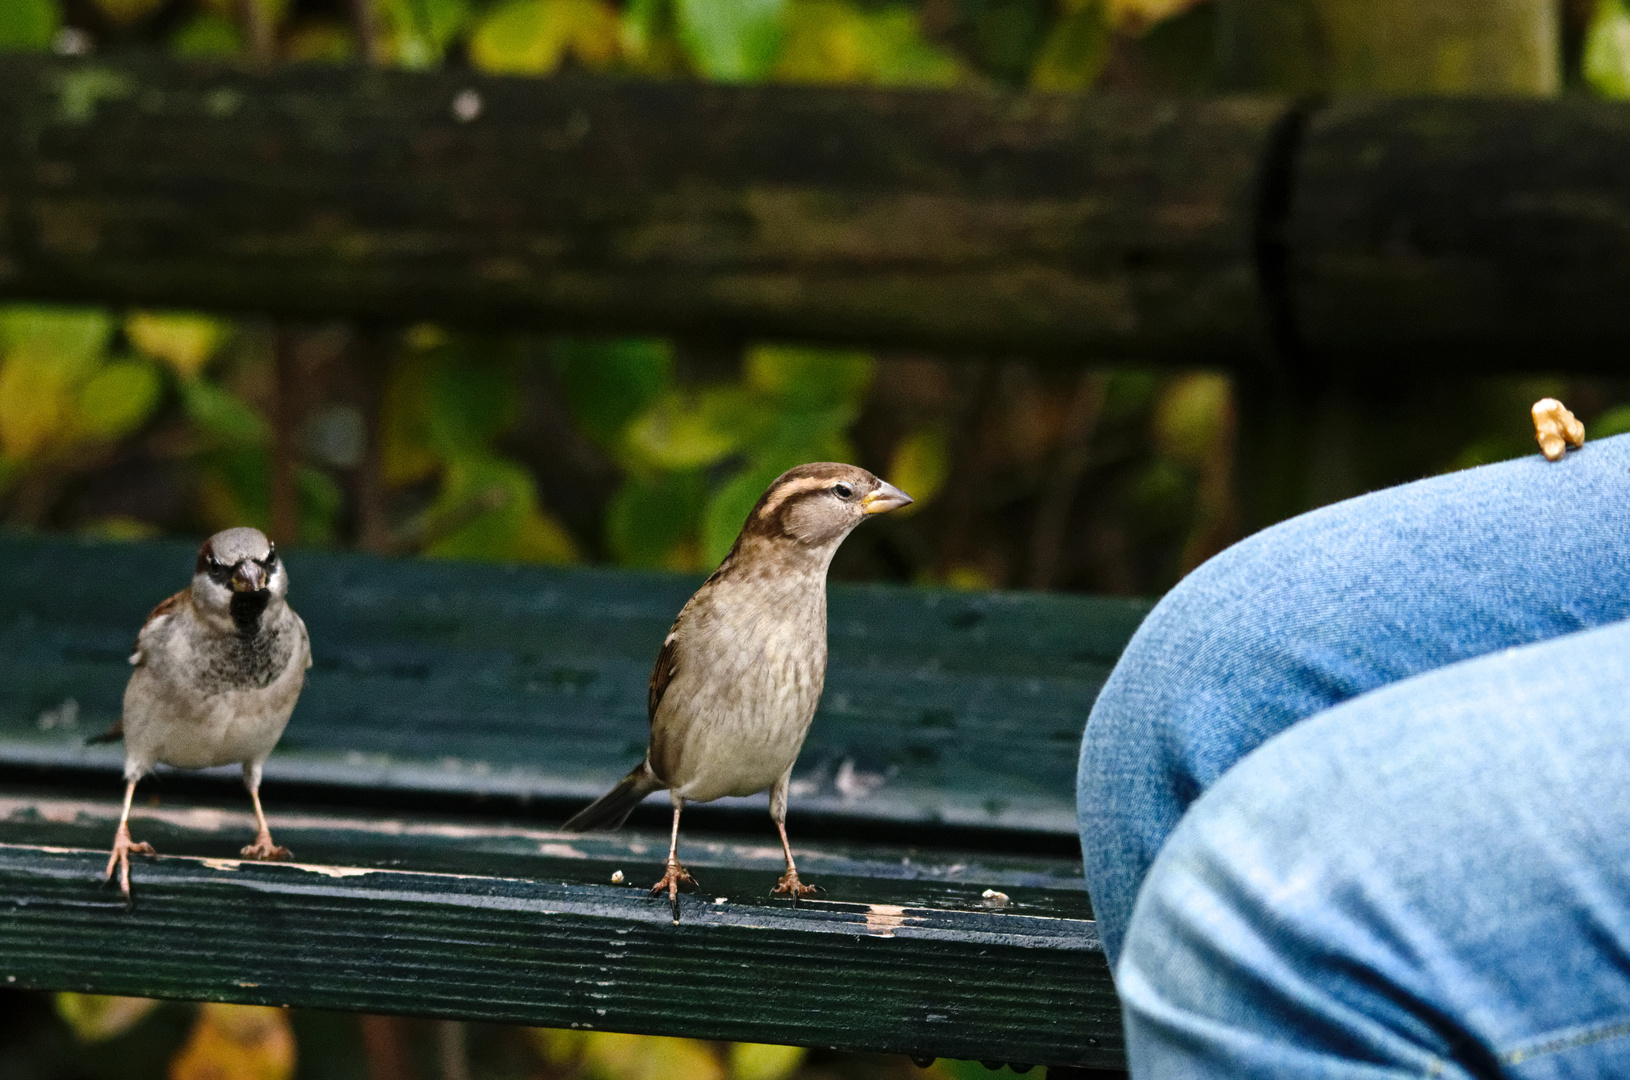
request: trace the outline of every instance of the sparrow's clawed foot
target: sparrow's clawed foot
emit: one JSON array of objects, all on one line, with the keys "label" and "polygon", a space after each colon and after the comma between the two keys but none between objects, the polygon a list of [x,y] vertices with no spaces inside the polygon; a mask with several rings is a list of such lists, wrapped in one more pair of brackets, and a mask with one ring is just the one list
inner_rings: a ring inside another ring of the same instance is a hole
[{"label": "sparrow's clawed foot", "polygon": [[291,852],[287,848],[274,844],[269,832],[261,832],[254,843],[242,848],[240,854],[246,858],[264,861],[285,861],[291,859]]},{"label": "sparrow's clawed foot", "polygon": [[133,842],[127,827],[121,824],[115,836],[113,847],[104,877],[104,881],[111,881],[117,868],[122,893],[128,904],[131,899],[129,858],[130,854],[156,855],[154,848],[146,842]]},{"label": "sparrow's clawed foot", "polygon": [[788,868],[781,877],[778,883],[771,891],[771,896],[790,896],[795,904],[798,899],[812,897],[824,891],[821,887],[802,883],[796,870]]},{"label": "sparrow's clawed foot", "polygon": [[666,890],[670,902],[674,924],[678,924],[679,920],[678,894],[682,887],[689,891],[695,891],[699,886],[695,879],[676,860],[667,863],[665,874],[651,889],[650,896],[654,898]]}]

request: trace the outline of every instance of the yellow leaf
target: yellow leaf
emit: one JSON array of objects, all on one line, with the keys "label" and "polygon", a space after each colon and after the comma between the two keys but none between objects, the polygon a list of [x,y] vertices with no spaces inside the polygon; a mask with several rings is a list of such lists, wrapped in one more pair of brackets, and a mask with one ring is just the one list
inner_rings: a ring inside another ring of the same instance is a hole
[{"label": "yellow leaf", "polygon": [[598,1080],[725,1080],[726,1074],[722,1064],[705,1043],[688,1039],[594,1032],[585,1037],[583,1052],[583,1075]]},{"label": "yellow leaf", "polygon": [[496,73],[542,75],[555,71],[568,51],[589,68],[603,66],[617,56],[622,31],[614,8],[600,0],[512,0],[493,11],[476,29],[467,46],[471,61],[477,68]]},{"label": "yellow leaf", "polygon": [[875,68],[866,16],[851,4],[840,0],[798,0],[788,6],[786,43],[775,69],[776,78],[789,81],[815,83],[845,83],[868,81]]},{"label": "yellow leaf", "polygon": [[939,47],[922,34],[917,10],[907,6],[895,6],[873,13],[869,19],[876,68],[871,81],[885,85],[930,86],[935,87],[950,86],[962,81],[965,73],[962,65],[953,54]]},{"label": "yellow leaf", "polygon": [[445,346],[451,342],[451,335],[441,326],[431,323],[415,323],[403,333],[402,342],[410,349],[426,352]]},{"label": "yellow leaf", "polygon": [[1171,380],[1156,406],[1153,424],[1154,439],[1160,452],[1172,461],[1196,467],[1201,466],[1215,454],[1218,440],[1228,429],[1232,408],[1231,383],[1225,376],[1213,374],[1194,374]]},{"label": "yellow leaf", "polygon": [[555,518],[534,505],[528,509],[516,531],[512,556],[516,561],[560,565],[579,561],[579,554],[570,535]]},{"label": "yellow leaf", "polygon": [[787,38],[773,72],[776,78],[787,81],[813,83],[848,83],[865,82],[895,85],[948,85],[957,81],[962,72],[956,60],[922,36],[915,10],[905,6],[893,6],[870,12],[847,0],[794,0],[787,8]]},{"label": "yellow leaf", "polygon": [[1620,0],[1599,0],[1585,36],[1582,67],[1586,82],[1601,96],[1612,99],[1630,99],[1630,12]]},{"label": "yellow leaf", "polygon": [[[89,520],[77,530],[84,535],[97,538],[121,541],[129,541],[155,539],[163,535],[162,530],[153,524],[125,515],[109,515]],[[114,999],[129,1001],[142,1001],[147,999]]]},{"label": "yellow leaf", "polygon": [[72,423],[75,387],[69,373],[46,358],[13,355],[0,370],[0,445],[10,457],[23,462],[41,456]]},{"label": "yellow leaf", "polygon": [[458,456],[447,464],[441,492],[427,512],[428,531],[440,534],[424,549],[427,556],[443,558],[509,561],[562,564],[577,561],[579,556],[567,531],[539,505],[531,474],[515,463],[479,453]]},{"label": "yellow leaf", "polygon": [[695,393],[670,392],[629,424],[625,437],[629,451],[642,461],[664,468],[681,469],[710,465],[737,450],[749,436],[760,419],[747,395],[737,387],[715,387]]},{"label": "yellow leaf", "polygon": [[389,372],[383,394],[379,430],[382,480],[389,486],[400,486],[419,482],[433,475],[441,461],[432,444],[430,386],[433,372],[431,359],[421,354],[409,354],[398,359]]},{"label": "yellow leaf", "polygon": [[589,1033],[583,1030],[532,1028],[528,1033],[536,1049],[546,1064],[556,1068],[571,1064],[581,1056],[585,1040]]},{"label": "yellow leaf", "polygon": [[766,1044],[736,1043],[730,1046],[729,1059],[731,1080],[785,1080],[797,1071],[807,1054],[807,1050],[799,1047]]},{"label": "yellow leaf", "polygon": [[162,391],[161,378],[151,365],[139,360],[122,360],[105,365],[88,379],[79,390],[74,433],[79,438],[102,442],[116,441],[137,428],[146,420],[158,402]]},{"label": "yellow leaf", "polygon": [[197,315],[178,313],[133,312],[125,320],[125,330],[132,343],[145,354],[164,361],[182,378],[191,379],[198,375],[225,339],[229,331],[228,325],[220,321]]},{"label": "yellow leaf", "polygon": [[887,480],[913,497],[914,502],[895,513],[913,512],[931,501],[943,486],[949,475],[951,462],[949,440],[945,432],[937,427],[925,427],[906,435],[897,446],[888,468]]},{"label": "yellow leaf", "polygon": [[1094,84],[1108,59],[1111,41],[1110,14],[1103,0],[1090,0],[1086,4],[1056,20],[1033,65],[1030,75],[1031,88],[1039,91],[1058,92],[1085,90]]},{"label": "yellow leaf", "polygon": [[948,588],[965,591],[976,591],[989,590],[996,587],[996,581],[988,572],[981,568],[970,564],[960,564],[948,568],[945,572],[943,582]]},{"label": "yellow leaf", "polygon": [[864,399],[873,379],[875,363],[869,354],[857,351],[766,345],[759,345],[748,351],[745,363],[746,382],[754,389],[797,405],[815,406],[857,403]]},{"label": "yellow leaf", "polygon": [[117,1036],[132,1028],[160,1004],[157,1000],[63,992],[55,996],[56,1012],[83,1042],[96,1042]]},{"label": "yellow leaf", "polygon": [[207,1003],[202,1005],[187,1043],[170,1063],[168,1080],[288,1080],[293,1074],[295,1062],[295,1043],[286,1010],[272,1007]]},{"label": "yellow leaf", "polygon": [[3,352],[3,364],[0,368],[0,448],[11,458],[24,463],[72,441],[80,386],[96,370],[112,323],[100,312],[18,307],[0,312],[0,348]]}]

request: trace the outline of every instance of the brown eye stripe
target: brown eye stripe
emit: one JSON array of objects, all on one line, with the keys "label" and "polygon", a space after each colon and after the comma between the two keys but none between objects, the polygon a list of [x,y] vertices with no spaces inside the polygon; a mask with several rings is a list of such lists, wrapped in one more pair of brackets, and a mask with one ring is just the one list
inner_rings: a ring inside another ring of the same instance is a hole
[{"label": "brown eye stripe", "polygon": [[764,519],[772,517],[787,500],[798,494],[825,490],[830,487],[832,482],[829,478],[805,477],[786,482],[770,491],[765,498],[757,516]]}]

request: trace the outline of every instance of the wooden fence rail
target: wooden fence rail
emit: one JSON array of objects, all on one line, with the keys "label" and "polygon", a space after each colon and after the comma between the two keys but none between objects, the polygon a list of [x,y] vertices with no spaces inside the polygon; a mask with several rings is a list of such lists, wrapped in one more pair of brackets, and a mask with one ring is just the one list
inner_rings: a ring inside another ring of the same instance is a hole
[{"label": "wooden fence rail", "polygon": [[1190,99],[703,85],[570,77],[544,81],[303,66],[268,73],[139,57],[76,61],[17,56],[0,59],[0,297],[257,311],[280,316],[543,329],[644,330],[723,339],[783,338],[1080,361],[1129,360],[1253,370],[1288,366],[1420,371],[1622,370],[1630,318],[1630,108],[1595,101]]}]

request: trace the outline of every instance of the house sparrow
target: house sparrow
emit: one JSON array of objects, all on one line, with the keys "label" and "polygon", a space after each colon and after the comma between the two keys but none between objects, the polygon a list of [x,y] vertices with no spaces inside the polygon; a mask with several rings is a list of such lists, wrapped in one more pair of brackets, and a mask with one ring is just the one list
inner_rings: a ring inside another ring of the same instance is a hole
[{"label": "house sparrow", "polygon": [[679,822],[684,802],[748,795],[770,788],[770,811],[783,845],[787,868],[771,894],[798,898],[818,891],[800,882],[784,825],[790,774],[812,720],[822,689],[826,665],[826,574],[840,542],[866,517],[912,503],[908,495],[860,468],[831,462],[798,466],[779,477],[756,503],[728,556],[680,611],[660,650],[649,684],[648,705],[651,733],[646,759],[612,790],[565,823],[572,832],[620,825],[646,795],[667,788],[673,807],[671,842],[664,877],[650,890],[653,897],[666,890],[677,924],[679,887],[696,883],[676,859]]},{"label": "house sparrow", "polygon": [[126,749],[124,806],[105,876],[110,881],[117,868],[127,903],[130,897],[129,855],[155,853],[150,844],[132,842],[127,824],[136,784],[156,763],[195,769],[240,762],[259,828],[256,842],[242,849],[242,856],[257,859],[287,859],[289,851],[273,843],[258,795],[263,763],[279,740],[293,710],[312,660],[305,624],[285,602],[289,577],[271,542],[255,528],[234,528],[215,534],[200,548],[191,585],[157,605],[144,623],[129,661],[134,669],[125,691],[121,720],[91,743],[125,740]]}]

